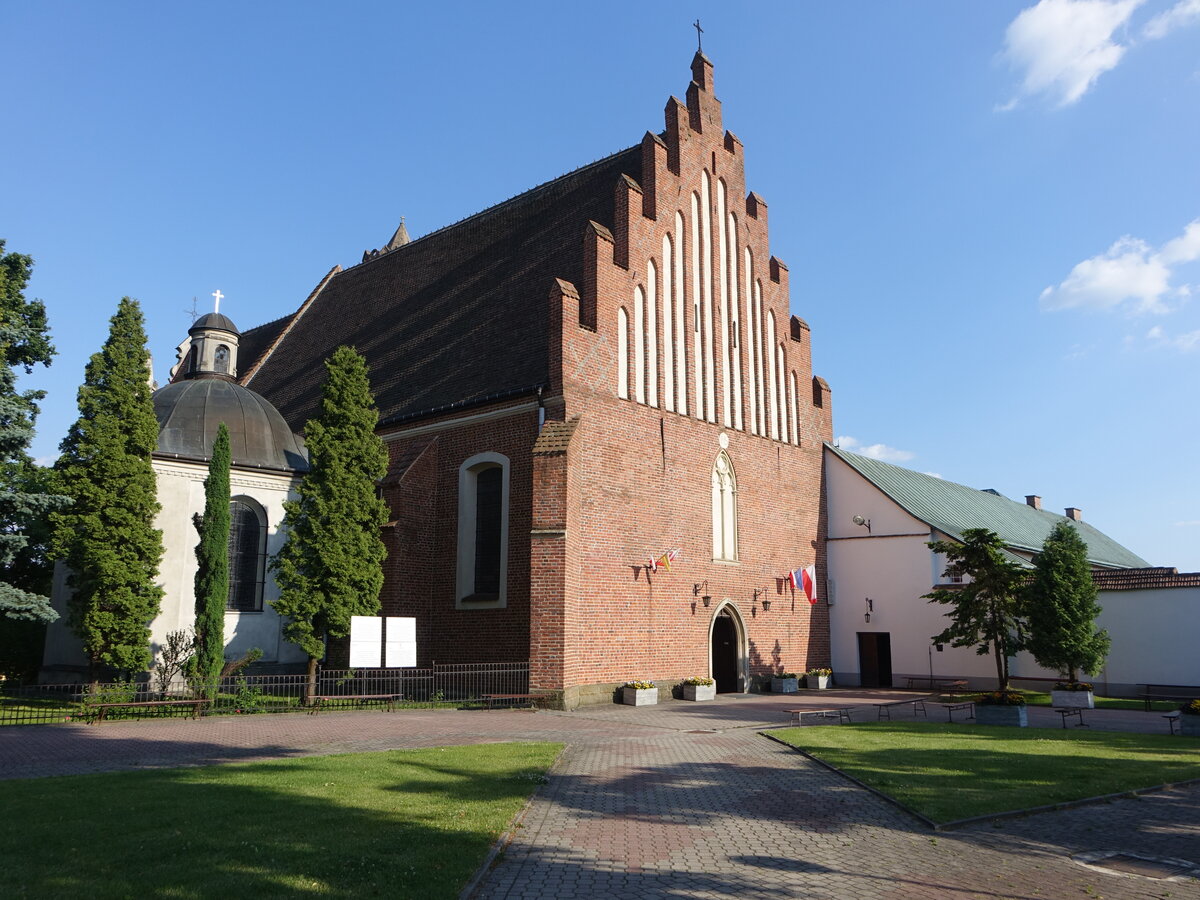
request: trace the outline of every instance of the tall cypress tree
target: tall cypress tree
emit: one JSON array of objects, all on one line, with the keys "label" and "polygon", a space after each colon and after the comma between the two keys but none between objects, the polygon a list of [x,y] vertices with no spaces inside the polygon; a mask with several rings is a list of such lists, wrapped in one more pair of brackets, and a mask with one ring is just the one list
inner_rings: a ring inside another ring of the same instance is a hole
[{"label": "tall cypress tree", "polygon": [[370,389],[365,359],[350,347],[341,347],[325,362],[328,374],[319,415],[306,424],[305,435],[311,469],[298,489],[298,500],[285,502],[284,526],[288,539],[271,564],[281,591],[274,608],[289,620],[283,634],[309,654],[310,686],[318,661],[324,656],[326,638],[347,636],[352,615],[377,615],[383,579],[382,563],[386,555],[379,528],[387,521],[387,507],[377,495],[376,482],[386,473],[387,453],[375,431],[378,415]]},{"label": "tall cypress tree", "polygon": [[[17,392],[15,367],[21,366],[29,374],[35,364],[49,365],[55,351],[48,339],[48,328],[43,303],[23,297],[34,261],[28,255],[4,252],[5,241],[0,240],[0,617],[41,625],[59,618],[47,599],[50,565],[35,535],[49,512],[64,507],[66,500],[48,489],[48,476],[33,463],[27,452],[34,433],[34,423],[44,391]],[[6,635],[15,627],[10,623],[5,626]]]},{"label": "tall cypress tree", "polygon": [[152,526],[159,508],[151,456],[156,446],[158,429],[152,405],[143,317],[137,300],[122,298],[102,350],[91,357],[77,398],[80,415],[61,444],[62,454],[56,465],[63,491],[73,500],[70,509],[53,515],[56,547],[71,571],[70,582],[73,591],[67,620],[81,640],[95,679],[101,666],[128,673],[146,670],[151,660],[149,623],[157,616],[163,591],[155,581],[163,550],[161,532]]},{"label": "tall cypress tree", "polygon": [[205,508],[202,518],[196,523],[200,537],[196,552],[198,566],[195,577],[195,653],[192,660],[194,678],[210,692],[215,691],[224,663],[224,617],[229,590],[230,480],[231,450],[228,430],[222,421],[213,445],[205,487]]},{"label": "tall cypress tree", "polygon": [[1046,668],[1060,672],[1071,682],[1077,682],[1080,670],[1094,676],[1103,665],[1110,646],[1110,639],[1106,631],[1096,629],[1096,619],[1101,610],[1097,603],[1097,592],[1087,559],[1087,546],[1074,526],[1064,520],[1059,522],[1045,541],[1042,551],[1034,562],[1034,576],[1025,593],[1026,610],[1030,629],[1028,648],[1038,663]]}]

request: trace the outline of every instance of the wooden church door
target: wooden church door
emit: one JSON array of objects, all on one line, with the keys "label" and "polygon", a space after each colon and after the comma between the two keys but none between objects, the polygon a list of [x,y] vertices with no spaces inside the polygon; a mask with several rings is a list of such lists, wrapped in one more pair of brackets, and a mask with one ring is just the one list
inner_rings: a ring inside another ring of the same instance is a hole
[{"label": "wooden church door", "polygon": [[737,627],[731,615],[726,611],[722,611],[713,622],[711,642],[712,676],[716,682],[716,692],[721,693],[737,692],[739,688],[738,667],[739,661]]}]

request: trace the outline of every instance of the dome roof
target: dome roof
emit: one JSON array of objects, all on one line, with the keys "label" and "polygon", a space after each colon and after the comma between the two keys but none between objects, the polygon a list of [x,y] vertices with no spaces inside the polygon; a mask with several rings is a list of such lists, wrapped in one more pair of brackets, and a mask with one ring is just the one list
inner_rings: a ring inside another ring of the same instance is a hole
[{"label": "dome roof", "polygon": [[233,465],[281,470],[308,471],[307,455],[301,438],[293,434],[280,414],[265,398],[231,381],[210,378],[184,380],[164,387],[154,393],[153,402],[159,428],[157,452],[197,460],[208,460],[221,421],[225,423],[229,432]]},{"label": "dome roof", "polygon": [[222,330],[235,334],[239,334],[238,330],[232,321],[226,315],[216,312],[205,314],[198,318],[189,331],[189,334],[199,330]]}]

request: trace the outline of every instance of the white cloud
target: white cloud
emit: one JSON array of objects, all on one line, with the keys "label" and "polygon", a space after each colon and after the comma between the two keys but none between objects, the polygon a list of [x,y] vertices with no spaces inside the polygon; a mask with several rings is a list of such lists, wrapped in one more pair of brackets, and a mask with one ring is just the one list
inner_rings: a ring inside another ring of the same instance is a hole
[{"label": "white cloud", "polygon": [[1180,0],[1168,10],[1156,16],[1147,23],[1142,32],[1142,36],[1147,39],[1161,39],[1175,29],[1193,24],[1200,21],[1200,0]]},{"label": "white cloud", "polygon": [[1023,10],[1007,27],[1003,55],[1016,67],[1025,72],[1017,98],[997,108],[1002,110],[1014,108],[1019,97],[1045,95],[1062,107],[1078,101],[1103,73],[1117,67],[1127,48],[1113,40],[1114,33],[1123,26],[1143,0],[1041,0],[1034,6]]},{"label": "white cloud", "polygon": [[1128,301],[1134,301],[1133,313],[1164,313],[1170,311],[1165,301],[1171,295],[1186,297],[1192,292],[1188,285],[1173,287],[1171,281],[1174,267],[1200,258],[1200,218],[1188,225],[1181,236],[1169,241],[1157,252],[1143,240],[1129,236],[1121,237],[1104,253],[1078,263],[1064,281],[1056,287],[1047,287],[1039,297],[1042,309],[1053,310],[1079,308],[1098,310],[1112,309]]},{"label": "white cloud", "polygon": [[1200,520],[1186,520],[1174,523],[1178,527],[1189,527],[1200,526]]},{"label": "white cloud", "polygon": [[835,441],[836,445],[851,452],[877,460],[895,463],[908,461],[914,457],[914,453],[890,447],[881,443],[865,445],[852,436],[839,436]]},{"label": "white cloud", "polygon": [[1161,346],[1171,347],[1182,352],[1189,352],[1200,349],[1200,330],[1189,332],[1171,337],[1159,326],[1155,326],[1148,331],[1146,338],[1151,341]]},{"label": "white cloud", "polygon": [[926,475],[939,479],[943,479],[943,477],[940,473],[932,472],[925,472]]}]

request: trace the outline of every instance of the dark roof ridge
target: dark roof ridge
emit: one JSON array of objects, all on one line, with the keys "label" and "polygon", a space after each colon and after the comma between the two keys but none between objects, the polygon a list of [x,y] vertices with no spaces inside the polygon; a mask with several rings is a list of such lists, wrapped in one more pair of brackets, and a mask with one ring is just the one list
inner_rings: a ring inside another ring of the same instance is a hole
[{"label": "dark roof ridge", "polygon": [[334,277],[344,271],[340,265],[335,265],[320,281],[303,303],[291,316],[289,321],[276,336],[274,340],[266,347],[241,379],[240,383],[244,386],[248,385],[260,369],[295,326],[304,314],[312,305],[323,290]]},{"label": "dark roof ridge", "polygon": [[347,266],[343,271],[350,271],[393,254],[397,251],[405,249],[444,232],[497,212],[524,200],[541,191],[546,190],[568,178],[581,174],[610,162],[621,155],[640,148],[640,143],[622,149],[565,173],[492,205],[418,237],[399,247],[383,251],[358,263]]}]

